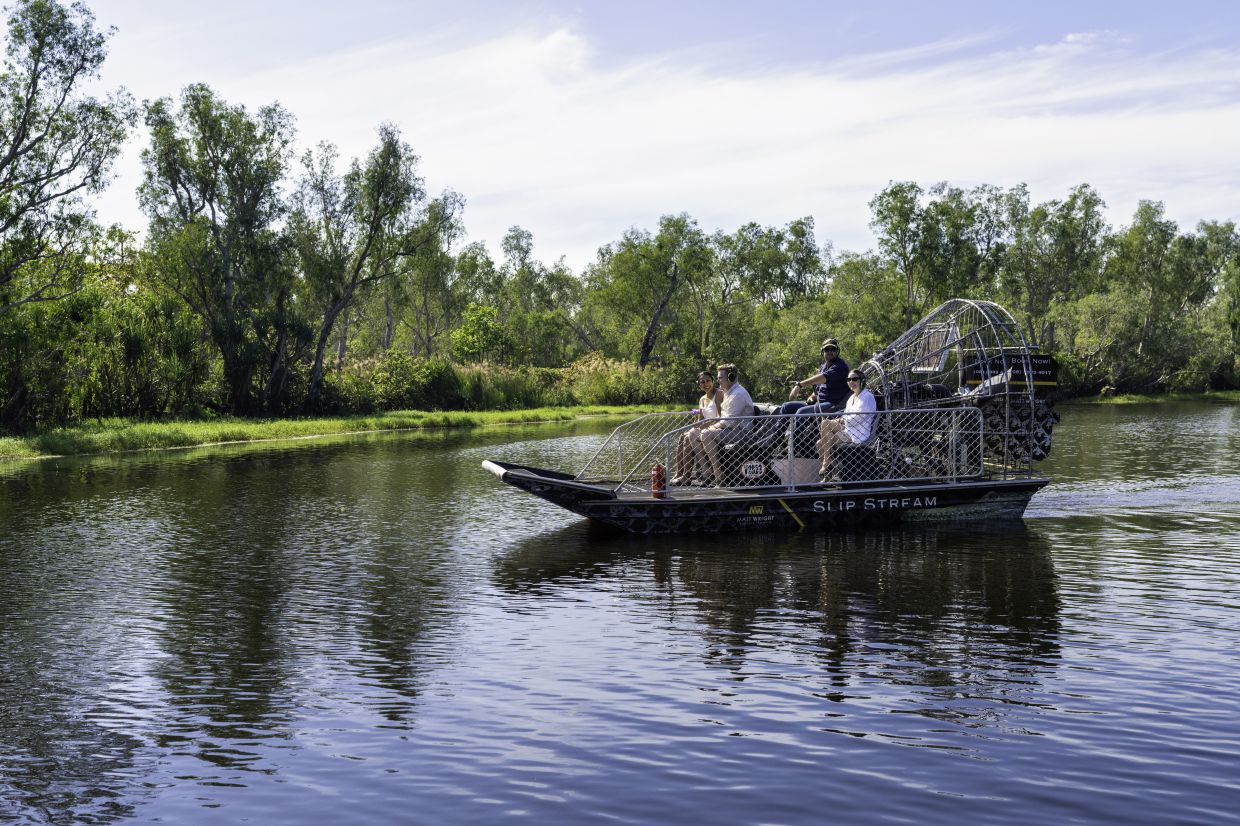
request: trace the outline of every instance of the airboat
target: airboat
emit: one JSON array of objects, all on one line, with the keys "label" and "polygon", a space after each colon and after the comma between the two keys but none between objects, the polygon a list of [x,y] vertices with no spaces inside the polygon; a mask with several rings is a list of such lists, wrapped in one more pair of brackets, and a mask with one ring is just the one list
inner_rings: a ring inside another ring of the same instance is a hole
[{"label": "airboat", "polygon": [[1008,311],[993,302],[953,299],[938,307],[859,367],[877,403],[875,413],[850,414],[871,417],[865,441],[835,447],[827,476],[821,476],[817,449],[821,420],[841,414],[781,415],[779,405],[756,403],[752,416],[732,419],[721,452],[723,475],[707,484],[692,479],[697,469],[677,468],[688,483],[669,484],[660,470],[674,467],[681,438],[698,422],[694,411],[650,413],[618,426],[578,473],[486,460],[482,466],[506,483],[594,521],[637,533],[708,532],[768,529],[813,530],[907,522],[1021,519],[1031,497],[1050,481],[1033,468],[1048,455],[1059,414],[1054,408],[1059,373],[1054,359],[1031,343]]}]

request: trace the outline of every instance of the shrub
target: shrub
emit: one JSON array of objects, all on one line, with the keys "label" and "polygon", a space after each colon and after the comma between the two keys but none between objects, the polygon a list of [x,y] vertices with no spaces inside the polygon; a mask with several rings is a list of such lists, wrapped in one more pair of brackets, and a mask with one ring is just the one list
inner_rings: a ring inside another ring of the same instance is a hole
[{"label": "shrub", "polygon": [[503,410],[550,406],[571,405],[575,403],[565,378],[565,370],[550,368],[526,367],[510,368],[488,363],[457,367],[469,410]]},{"label": "shrub", "polygon": [[[567,380],[576,403],[584,405],[621,405],[667,403],[680,402],[684,397],[684,378],[679,370],[668,370],[656,367],[639,370],[631,363],[609,359],[598,353],[591,353],[577,360],[567,370]],[[695,371],[687,371],[685,375],[694,375]]]},{"label": "shrub", "polygon": [[460,379],[450,363],[440,358],[417,358],[406,353],[389,352],[380,359],[371,376],[375,406],[382,410],[409,409],[432,410],[459,410],[465,408],[465,397]]},{"label": "shrub", "polygon": [[372,364],[354,365],[342,371],[329,372],[324,377],[322,401],[324,410],[339,413],[373,413],[376,409],[375,395],[371,376]]}]

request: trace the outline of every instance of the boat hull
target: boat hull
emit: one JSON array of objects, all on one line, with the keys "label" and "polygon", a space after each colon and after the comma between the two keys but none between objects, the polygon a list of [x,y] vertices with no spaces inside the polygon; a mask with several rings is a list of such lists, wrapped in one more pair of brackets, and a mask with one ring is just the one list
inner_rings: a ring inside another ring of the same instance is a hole
[{"label": "boat hull", "polygon": [[886,526],[908,522],[1020,519],[1032,495],[1048,483],[1046,478],[975,480],[913,484],[851,484],[836,487],[817,485],[789,489],[785,487],[730,489],[677,489],[660,498],[647,494],[618,494],[610,487],[579,482],[568,474],[488,460],[483,465],[503,481],[597,522],[635,533],[676,533],[757,530],[821,530],[843,527]]}]

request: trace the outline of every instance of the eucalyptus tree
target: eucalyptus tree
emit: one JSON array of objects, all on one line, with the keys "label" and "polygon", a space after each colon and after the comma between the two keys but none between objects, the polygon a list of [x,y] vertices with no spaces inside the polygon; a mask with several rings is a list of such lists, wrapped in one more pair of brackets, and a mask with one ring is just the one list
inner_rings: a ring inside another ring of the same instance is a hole
[{"label": "eucalyptus tree", "polygon": [[[1215,282],[1215,289],[1221,308],[1222,315],[1230,333],[1232,348],[1233,362],[1240,362],[1240,235],[1234,222],[1209,221],[1198,224],[1198,235],[1203,239]],[[1233,369],[1240,369],[1240,363],[1235,363]]]},{"label": "eucalyptus tree", "polygon": [[1004,191],[992,186],[981,186],[969,191],[941,182],[925,190],[913,183],[892,184],[872,200],[873,219],[871,225],[878,233],[879,249],[905,278],[905,325],[911,325],[914,316],[954,296],[989,297],[995,290],[1004,250],[1010,237]]},{"label": "eucalyptus tree", "polygon": [[96,30],[93,14],[80,2],[66,6],[53,0],[19,0],[9,9],[6,52],[0,83],[0,313],[27,302],[54,300],[75,291],[81,285],[86,250],[95,231],[93,213],[86,199],[106,186],[110,169],[137,114],[131,98],[122,90],[100,99],[87,93],[84,88],[99,75],[110,33]]},{"label": "eucalyptus tree", "polygon": [[718,319],[712,311],[722,290],[711,286],[714,254],[708,238],[688,214],[661,217],[657,234],[634,228],[625,232],[621,240],[600,249],[596,260],[586,273],[588,299],[585,314],[597,340],[610,343],[611,355],[634,360],[641,369],[652,361],[666,327],[685,329],[682,317],[687,299],[693,295],[696,315],[693,340],[664,339],[672,355],[700,361]]},{"label": "eucalyptus tree", "polygon": [[1053,304],[1074,301],[1102,288],[1101,270],[1108,229],[1102,212],[1106,203],[1089,185],[1081,184],[1071,190],[1066,199],[1049,201],[1030,208],[1024,186],[1011,190],[1007,198],[1007,213],[1013,236],[1005,253],[1000,280],[1004,290],[1025,317],[1025,326],[1036,342],[1049,346],[1055,345]]},{"label": "eucalyptus tree", "polygon": [[[792,295],[792,260],[788,252],[786,230],[750,222],[730,234],[718,231],[709,239],[712,255],[707,277],[687,279],[687,288],[692,297],[699,328],[700,351],[704,357],[749,364],[770,328],[770,320]],[[758,376],[749,371],[750,388]],[[769,383],[774,383],[775,376],[768,376]]]},{"label": "eucalyptus tree", "polygon": [[379,142],[364,161],[354,160],[345,174],[337,173],[338,150],[328,143],[303,156],[304,175],[294,196],[289,231],[314,306],[319,314],[306,405],[312,409],[319,405],[324,375],[324,354],[337,321],[355,299],[361,289],[397,276],[403,263],[429,245],[455,221],[461,204],[455,196],[446,196],[435,209],[427,210],[425,182],[417,175],[417,158],[394,125],[384,123],[379,129]]},{"label": "eucalyptus tree", "polygon": [[474,242],[464,246],[456,256],[454,267],[459,287],[468,301],[483,306],[495,306],[503,289],[504,275],[496,265],[484,243]]},{"label": "eucalyptus tree", "polygon": [[[962,189],[940,182],[929,189],[931,197],[921,210],[918,256],[922,263],[920,268],[924,287],[927,309],[953,297],[967,295],[982,297],[990,293],[991,286],[987,281],[982,254],[978,244],[981,226],[979,203]],[[1000,228],[988,224],[987,230],[993,232]],[[993,243],[995,239],[987,237],[987,243]]]},{"label": "eucalyptus tree", "polygon": [[716,255],[715,265],[716,277],[713,285],[725,302],[749,303],[763,301],[780,304],[788,279],[788,258],[784,249],[785,238],[781,230],[750,221],[731,234],[716,232],[710,239]]},{"label": "eucalyptus tree", "polygon": [[467,245],[457,254],[453,263],[457,291],[466,304],[456,327],[450,334],[452,356],[464,362],[492,361],[501,363],[509,360],[514,348],[500,318],[499,307],[503,300],[505,277],[501,268],[497,267],[483,242],[474,242]]},{"label": "eucalyptus tree", "polygon": [[1177,269],[1173,264],[1173,247],[1178,235],[1177,225],[1166,217],[1162,202],[1140,201],[1131,225],[1112,237],[1106,267],[1106,276],[1110,282],[1140,301],[1142,321],[1136,335],[1135,355],[1144,356],[1160,323],[1161,311],[1167,306],[1169,294],[1180,290]]},{"label": "eucalyptus tree", "polygon": [[287,211],[279,189],[286,170],[293,133],[292,117],[278,103],[262,107],[253,116],[242,106],[229,105],[204,84],[194,84],[183,90],[179,109],[166,97],[146,105],[146,121],[152,140],[141,156],[145,174],[139,191],[142,207],[150,218],[149,247],[153,256],[155,277],[182,298],[203,321],[221,358],[229,411],[240,416],[257,412],[255,379],[265,377],[258,392],[264,407],[274,409],[287,387],[288,370],[304,332],[299,325],[292,293],[295,282],[289,260],[287,241],[278,225]]},{"label": "eucalyptus tree", "polygon": [[405,261],[400,280],[404,282],[411,322],[412,339],[411,350],[427,357],[449,350],[451,345],[447,342],[454,320],[462,314],[468,302],[457,282],[453,248],[464,233],[464,227],[458,216],[459,212],[459,199],[451,195],[429,203],[425,221],[429,231],[419,250]]},{"label": "eucalyptus tree", "polygon": [[1149,392],[1173,387],[1204,386],[1206,376],[1223,357],[1206,353],[1212,350],[1205,309],[1226,266],[1226,244],[1215,244],[1209,233],[1181,233],[1174,222],[1166,218],[1162,203],[1141,201],[1130,225],[1105,238],[1102,283],[1093,291],[1083,290],[1071,300],[1055,302],[1048,315],[1064,327],[1068,355],[1072,364],[1078,364],[1084,386],[1105,383],[1122,390]]},{"label": "eucalyptus tree", "polygon": [[752,393],[778,397],[787,392],[788,380],[799,378],[819,365],[819,343],[828,335],[837,338],[849,363],[859,364],[873,352],[891,341],[905,329],[903,308],[904,278],[887,259],[878,255],[844,253],[832,262],[828,271],[829,283],[826,288],[777,310],[768,305],[758,308],[756,327],[760,330],[760,338],[751,358],[746,385]]},{"label": "eucalyptus tree", "polygon": [[[509,348],[508,358],[519,363],[543,367],[560,366],[573,360],[584,351],[595,349],[594,340],[576,318],[582,304],[583,285],[561,260],[549,266],[533,257],[533,234],[519,226],[512,226],[501,242],[505,260],[497,272],[498,292],[495,296],[498,312]],[[475,272],[471,278],[473,282],[487,274],[484,268]]]},{"label": "eucalyptus tree", "polygon": [[905,315],[906,327],[911,327],[914,314],[924,300],[919,300],[916,291],[922,230],[921,223],[923,217],[921,204],[922,188],[914,182],[892,182],[869,202],[872,215],[871,228],[875,230],[879,248],[905,280]]},{"label": "eucalyptus tree", "polygon": [[747,224],[731,235],[715,235],[715,245],[721,264],[728,258],[740,273],[744,291],[749,298],[781,308],[801,299],[822,293],[826,286],[826,263],[815,239],[813,217],[807,216],[792,221],[782,227],[761,227],[754,223]]},{"label": "eucalyptus tree", "polygon": [[815,237],[813,216],[807,216],[792,220],[785,229],[786,274],[779,298],[782,307],[805,298],[819,295],[827,286],[827,271],[831,258],[831,244],[819,248]]}]

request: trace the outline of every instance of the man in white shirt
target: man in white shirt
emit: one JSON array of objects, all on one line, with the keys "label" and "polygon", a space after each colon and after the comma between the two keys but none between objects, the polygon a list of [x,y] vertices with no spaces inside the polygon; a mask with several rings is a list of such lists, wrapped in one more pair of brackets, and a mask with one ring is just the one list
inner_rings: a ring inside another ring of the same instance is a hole
[{"label": "man in white shirt", "polygon": [[821,424],[818,448],[821,460],[820,473],[825,478],[831,471],[832,452],[837,444],[859,444],[869,440],[877,407],[873,394],[865,386],[866,382],[865,375],[854,369],[848,374],[847,383],[853,394],[847,399],[843,414],[837,418],[824,419]]},{"label": "man in white shirt", "polygon": [[753,402],[749,393],[737,380],[738,373],[735,364],[723,364],[717,368],[717,383],[724,396],[720,407],[720,417],[700,430],[700,443],[710,465],[716,486],[722,486],[726,481],[721,469],[719,452],[722,445],[739,438],[740,430],[748,430],[754,410]]}]

